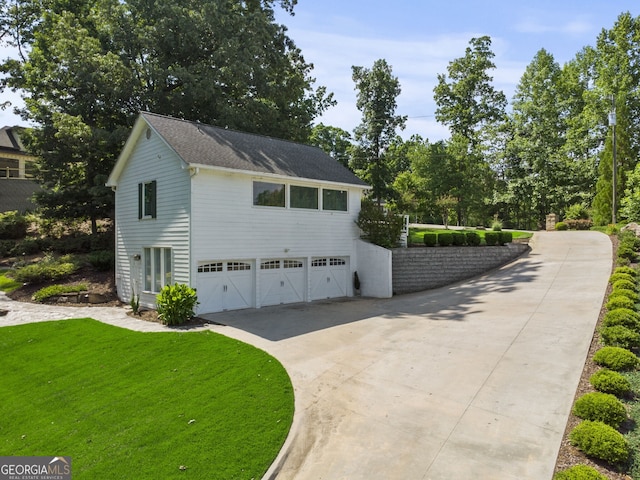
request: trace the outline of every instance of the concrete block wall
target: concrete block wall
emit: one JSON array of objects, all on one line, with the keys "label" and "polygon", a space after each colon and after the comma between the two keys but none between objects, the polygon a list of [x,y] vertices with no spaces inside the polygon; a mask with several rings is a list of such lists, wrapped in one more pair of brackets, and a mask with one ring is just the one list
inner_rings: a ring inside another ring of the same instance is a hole
[{"label": "concrete block wall", "polygon": [[473,277],[499,267],[517,258],[529,249],[528,245],[520,243],[512,243],[502,246],[496,246],[458,247],[454,246],[442,247],[424,247],[393,249],[392,254],[392,274],[393,294],[401,294],[436,288]]}]

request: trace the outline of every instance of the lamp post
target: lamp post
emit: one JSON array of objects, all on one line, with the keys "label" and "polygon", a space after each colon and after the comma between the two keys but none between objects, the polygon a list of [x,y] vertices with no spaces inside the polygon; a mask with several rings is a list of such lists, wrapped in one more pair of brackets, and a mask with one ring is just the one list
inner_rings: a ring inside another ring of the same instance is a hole
[{"label": "lamp post", "polygon": [[616,200],[617,186],[617,180],[616,135],[616,125],[617,121],[616,117],[615,98],[612,94],[611,98],[612,104],[612,108],[609,114],[609,124],[612,128],[612,146],[613,150],[612,179],[612,224],[616,225],[616,214],[617,204]]}]

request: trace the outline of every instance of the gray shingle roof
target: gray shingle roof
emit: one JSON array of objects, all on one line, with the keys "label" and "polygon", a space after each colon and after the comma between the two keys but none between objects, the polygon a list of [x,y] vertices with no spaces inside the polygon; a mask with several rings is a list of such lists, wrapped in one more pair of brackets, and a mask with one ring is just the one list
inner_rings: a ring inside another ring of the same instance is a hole
[{"label": "gray shingle roof", "polygon": [[36,192],[40,190],[40,187],[35,181],[22,179],[0,179],[0,212],[17,210],[22,213],[35,210],[36,206],[31,200],[32,195]]},{"label": "gray shingle roof", "polygon": [[192,165],[218,167],[244,171],[288,176],[298,178],[349,184],[367,187],[365,183],[319,148],[270,137],[246,133],[145,112],[141,114],[153,128],[176,152],[187,163]]}]

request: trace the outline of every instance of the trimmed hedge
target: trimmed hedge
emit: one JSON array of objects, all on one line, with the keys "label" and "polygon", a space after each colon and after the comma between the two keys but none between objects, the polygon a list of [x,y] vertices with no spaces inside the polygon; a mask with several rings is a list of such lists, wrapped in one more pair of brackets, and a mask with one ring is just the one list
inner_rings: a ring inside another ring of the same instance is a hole
[{"label": "trimmed hedge", "polygon": [[565,470],[558,472],[554,475],[553,480],[608,480],[608,478],[600,473],[594,468],[586,465],[576,465]]},{"label": "trimmed hedge", "polygon": [[481,244],[481,239],[480,235],[476,232],[466,232],[466,241],[468,245],[473,246],[477,246]]},{"label": "trimmed hedge", "polygon": [[499,243],[503,245],[509,243],[513,242],[513,233],[509,231],[503,231],[499,232]]},{"label": "trimmed hedge", "polygon": [[600,332],[603,343],[608,346],[621,347],[627,349],[632,349],[640,347],[640,334],[622,325],[615,325],[601,328]]},{"label": "trimmed hedge", "polygon": [[640,359],[632,352],[624,348],[612,346],[605,346],[596,352],[593,358],[594,362],[600,365],[615,371],[633,370],[638,366]]},{"label": "trimmed hedge", "polygon": [[453,244],[453,234],[450,232],[443,232],[437,234],[438,244],[441,246],[449,246]]},{"label": "trimmed hedge", "polygon": [[424,235],[423,240],[425,245],[431,247],[436,246],[437,242],[437,234],[432,232],[426,232]]},{"label": "trimmed hedge", "polygon": [[568,230],[568,225],[564,222],[557,222],[555,226],[555,230],[558,231],[563,231]]},{"label": "trimmed hedge", "polygon": [[569,436],[571,444],[575,446],[584,452],[588,456],[603,460],[613,465],[623,463],[628,460],[630,452],[630,448],[627,441],[622,434],[612,427],[601,422],[585,420],[576,426],[572,431]]},{"label": "trimmed hedge", "polygon": [[612,394],[622,398],[631,392],[631,385],[628,379],[618,372],[617,372],[604,368],[597,371],[591,376],[589,380],[592,386],[600,392]]},{"label": "trimmed hedge", "polygon": [[599,421],[611,426],[617,429],[627,418],[627,413],[625,408],[621,401],[615,396],[609,393],[597,392],[592,392],[584,395],[577,399],[574,405],[573,410],[574,415],[584,420]]},{"label": "trimmed hedge", "polygon": [[453,245],[458,246],[464,246],[466,243],[466,236],[464,232],[453,232],[452,235]]},{"label": "trimmed hedge", "polygon": [[497,245],[499,241],[499,237],[500,233],[499,232],[487,231],[485,234],[485,242],[487,246],[493,246]]}]

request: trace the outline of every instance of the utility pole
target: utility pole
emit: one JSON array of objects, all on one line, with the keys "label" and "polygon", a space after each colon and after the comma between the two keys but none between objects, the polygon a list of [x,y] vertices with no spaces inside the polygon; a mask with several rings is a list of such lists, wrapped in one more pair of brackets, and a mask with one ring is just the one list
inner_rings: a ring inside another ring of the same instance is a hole
[{"label": "utility pole", "polygon": [[612,174],[612,224],[614,225],[618,222],[616,221],[617,199],[617,170],[616,125],[617,121],[616,116],[615,95],[611,96],[612,107],[609,116],[609,123],[612,127],[612,143],[613,151]]}]

